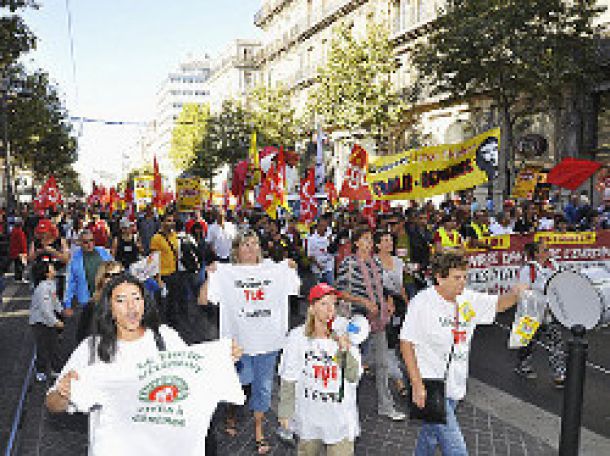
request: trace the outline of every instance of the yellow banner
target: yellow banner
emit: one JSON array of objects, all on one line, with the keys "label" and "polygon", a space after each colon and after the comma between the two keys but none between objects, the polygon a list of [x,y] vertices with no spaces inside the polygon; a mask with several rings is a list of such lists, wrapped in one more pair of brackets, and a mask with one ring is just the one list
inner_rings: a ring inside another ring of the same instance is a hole
[{"label": "yellow banner", "polygon": [[432,146],[404,152],[396,155],[371,157],[369,161],[367,179],[374,199],[389,200],[407,200],[424,198],[471,188],[483,184],[496,177],[500,139],[500,129],[494,129],[461,143],[448,145]]},{"label": "yellow banner", "polygon": [[134,177],[134,198],[136,205],[137,212],[146,208],[146,206],[152,204],[153,190],[153,175],[144,175],[140,176]]},{"label": "yellow banner", "polygon": [[531,198],[533,194],[537,184],[546,182],[546,174],[542,172],[542,167],[526,167],[518,173],[513,190],[513,198]]},{"label": "yellow banner", "polygon": [[176,178],[176,199],[178,212],[190,212],[201,209],[202,193],[200,178]]},{"label": "yellow banner", "polygon": [[569,245],[592,244],[596,244],[596,232],[568,232],[564,233],[552,232],[537,232],[534,237],[534,242],[542,242],[548,245]]},{"label": "yellow banner", "polygon": [[510,241],[511,239],[510,235],[497,235],[493,236],[485,236],[477,240],[477,246],[467,246],[465,251],[472,252],[492,250],[505,250],[510,249]]}]

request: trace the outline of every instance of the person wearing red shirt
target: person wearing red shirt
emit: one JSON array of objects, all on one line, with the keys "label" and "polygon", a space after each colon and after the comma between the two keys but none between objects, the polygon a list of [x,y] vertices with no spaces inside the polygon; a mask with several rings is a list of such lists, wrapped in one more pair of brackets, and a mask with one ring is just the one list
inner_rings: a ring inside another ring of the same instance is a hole
[{"label": "person wearing red shirt", "polygon": [[14,263],[15,281],[23,281],[23,272],[27,257],[27,241],[25,233],[23,230],[23,224],[21,218],[15,218],[14,226],[11,232],[9,240],[9,259]]}]

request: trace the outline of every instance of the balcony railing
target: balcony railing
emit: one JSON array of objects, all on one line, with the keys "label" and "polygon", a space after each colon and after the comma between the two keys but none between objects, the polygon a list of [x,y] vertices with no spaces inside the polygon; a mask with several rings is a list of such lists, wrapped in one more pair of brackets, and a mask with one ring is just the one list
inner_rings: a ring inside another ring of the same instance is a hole
[{"label": "balcony railing", "polygon": [[437,16],[438,9],[443,7],[445,2],[441,0],[422,3],[419,7],[410,5],[402,8],[392,24],[392,28],[391,32],[395,36],[411,32],[418,29],[434,20]]},{"label": "balcony railing", "polygon": [[268,20],[270,16],[277,13],[282,8],[293,0],[269,0],[264,4],[260,10],[255,13],[254,19],[254,23],[257,27],[261,27]]},{"label": "balcony railing", "polygon": [[222,59],[216,62],[215,63],[212,68],[212,75],[220,70],[229,66],[234,67],[256,67],[258,62],[257,55],[255,52],[247,56],[239,55],[241,56],[229,56]]},{"label": "balcony railing", "polygon": [[322,28],[334,22],[340,17],[360,5],[368,0],[337,0],[329,4],[322,9],[317,10],[307,17],[295,24],[279,38],[270,43],[259,51],[256,55],[257,61],[259,64],[275,55],[280,51],[284,49],[288,49],[293,43],[311,36],[317,28]]}]

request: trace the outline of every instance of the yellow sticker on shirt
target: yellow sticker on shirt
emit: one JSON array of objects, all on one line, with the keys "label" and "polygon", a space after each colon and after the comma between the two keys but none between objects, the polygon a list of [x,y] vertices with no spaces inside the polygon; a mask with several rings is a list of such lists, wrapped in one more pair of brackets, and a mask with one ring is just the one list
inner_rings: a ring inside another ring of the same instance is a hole
[{"label": "yellow sticker on shirt", "polygon": [[472,305],[469,301],[464,301],[462,305],[458,308],[461,319],[462,320],[466,322],[470,322],[470,320],[476,316],[476,314]]},{"label": "yellow sticker on shirt", "polygon": [[521,317],[517,325],[515,332],[521,339],[522,344],[526,345],[532,338],[541,324],[534,318],[528,315]]}]

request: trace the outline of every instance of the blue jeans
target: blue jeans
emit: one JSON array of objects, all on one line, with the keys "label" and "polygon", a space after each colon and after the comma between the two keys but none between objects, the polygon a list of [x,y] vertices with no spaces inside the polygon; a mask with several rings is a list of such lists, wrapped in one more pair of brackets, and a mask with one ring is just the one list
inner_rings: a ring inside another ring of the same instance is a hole
[{"label": "blue jeans", "polygon": [[271,403],[272,389],[278,351],[256,355],[243,355],[240,359],[238,365],[238,372],[241,385],[251,385],[251,396],[248,405],[250,410],[254,412],[261,412],[265,413],[269,410]]},{"label": "blue jeans", "polygon": [[424,423],[420,431],[414,455],[417,456],[435,456],[436,445],[440,445],[443,456],[467,456],[468,454],[465,442],[458,422],[455,415],[455,409],[457,401],[450,399],[446,399],[446,404],[447,424],[441,424]]}]

